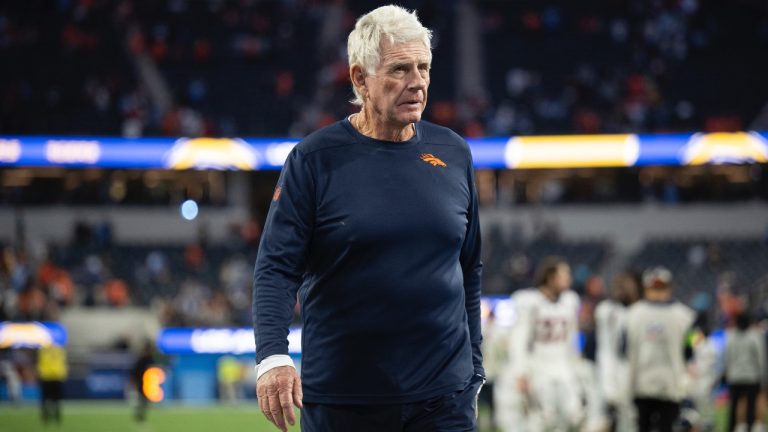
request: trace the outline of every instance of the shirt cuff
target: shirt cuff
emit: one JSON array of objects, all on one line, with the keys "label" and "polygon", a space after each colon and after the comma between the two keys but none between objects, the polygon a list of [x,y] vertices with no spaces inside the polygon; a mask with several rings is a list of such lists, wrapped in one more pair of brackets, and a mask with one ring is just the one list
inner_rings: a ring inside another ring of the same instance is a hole
[{"label": "shirt cuff", "polygon": [[476,392],[476,397],[479,396],[480,393],[483,387],[486,383],[487,382],[487,378],[483,375],[479,374],[475,374],[475,376],[482,380]]},{"label": "shirt cuff", "polygon": [[257,380],[265,373],[274,368],[284,366],[290,366],[295,368],[293,361],[289,355],[281,354],[274,354],[276,355],[271,355],[265,358],[256,366],[257,376]]}]

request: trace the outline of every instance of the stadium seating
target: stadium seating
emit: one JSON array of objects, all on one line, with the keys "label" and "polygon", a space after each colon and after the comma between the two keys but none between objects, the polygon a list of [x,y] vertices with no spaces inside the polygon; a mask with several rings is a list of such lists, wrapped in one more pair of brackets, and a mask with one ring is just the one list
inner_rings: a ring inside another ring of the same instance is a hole
[{"label": "stadium seating", "polygon": [[[347,34],[354,24],[355,17],[375,6],[376,2],[355,2],[354,6],[335,2],[129,2],[60,2],[40,19],[36,13],[45,2],[8,2],[0,8],[0,17],[8,24],[0,27],[0,61],[9,66],[3,70],[0,133],[79,133],[134,136],[151,135],[301,136],[350,112],[345,50]],[[758,75],[768,66],[762,53],[768,46],[768,27],[763,13],[745,1],[737,8],[714,2],[627,2],[606,7],[603,2],[592,0],[576,4],[561,0],[542,5],[534,1],[503,2],[479,0],[472,4],[480,20],[483,93],[461,95],[458,86],[456,29],[463,18],[454,6],[421,1],[404,1],[405,7],[417,7],[424,23],[435,31],[435,56],[428,117],[468,135],[677,131],[743,129],[765,103],[768,83]],[[147,77],[147,65],[159,72],[157,81]]]},{"label": "stadium seating", "polygon": [[[171,305],[170,321],[165,324],[181,325],[199,322],[193,317],[185,317],[183,311],[174,310],[189,297],[204,303],[220,292],[228,296],[228,308],[243,309],[243,296],[250,292],[250,274],[256,250],[236,248],[226,245],[206,245],[200,256],[196,256],[197,245],[115,245],[108,249],[86,248],[74,246],[53,248],[53,261],[70,273],[79,293],[79,304],[106,305],[97,292],[95,300],[88,294],[114,279],[126,281],[132,305],[149,306],[159,299]],[[672,239],[650,239],[628,262],[628,267],[641,270],[660,265],[669,268],[674,274],[678,297],[689,303],[695,302],[697,294],[706,293],[712,299],[725,287],[738,295],[748,294],[752,300],[762,299],[768,286],[768,244],[758,239],[709,238]],[[566,241],[543,237],[527,241],[503,238],[494,227],[489,227],[484,246],[484,294],[494,295],[507,294],[532,285],[533,270],[540,260],[549,255],[563,256],[572,265],[575,289],[580,291],[590,276],[603,274],[612,246],[607,240]],[[234,313],[230,324],[248,324],[247,317]],[[102,268],[95,272],[91,269],[94,258]],[[4,272],[3,277],[8,284],[12,275]],[[43,290],[52,296],[49,286]]]},{"label": "stadium seating", "polygon": [[713,296],[717,294],[719,289],[728,289],[739,295],[748,295],[753,300],[760,298],[768,277],[768,243],[757,239],[717,238],[696,238],[692,239],[657,239],[648,241],[631,261],[635,268],[642,269],[663,264],[672,271],[675,279],[675,285],[682,300],[691,301],[698,292],[706,292]]}]

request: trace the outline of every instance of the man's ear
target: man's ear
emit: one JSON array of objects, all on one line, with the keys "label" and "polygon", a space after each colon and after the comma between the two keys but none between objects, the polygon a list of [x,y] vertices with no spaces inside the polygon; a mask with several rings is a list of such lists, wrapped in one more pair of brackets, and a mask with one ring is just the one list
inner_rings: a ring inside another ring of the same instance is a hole
[{"label": "man's ear", "polygon": [[350,68],[350,78],[352,83],[358,90],[361,95],[366,95],[366,85],[365,80],[366,74],[363,68],[358,64],[353,64]]}]

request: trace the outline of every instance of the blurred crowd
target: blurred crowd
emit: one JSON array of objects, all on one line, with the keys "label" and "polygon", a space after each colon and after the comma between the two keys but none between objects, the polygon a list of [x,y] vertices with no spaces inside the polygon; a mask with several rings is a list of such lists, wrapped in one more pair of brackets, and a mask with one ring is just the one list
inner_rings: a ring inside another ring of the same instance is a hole
[{"label": "blurred crowd", "polygon": [[151,308],[163,326],[216,327],[249,327],[251,323],[251,300],[252,269],[261,229],[255,221],[231,226],[231,238],[226,245],[208,245],[203,236],[186,245],[168,245],[130,246],[113,244],[109,223],[93,225],[79,223],[74,227],[72,239],[67,245],[28,244],[23,246],[4,245],[0,262],[0,321],[17,320],[57,321],[65,309],[71,307],[125,308],[134,307]]},{"label": "blurred crowd", "polygon": [[695,0],[596,2],[480,2],[486,30],[483,42],[488,56],[488,100],[479,105],[491,108],[478,110],[475,117],[481,127],[478,132],[489,135],[555,133],[562,132],[590,133],[740,130],[747,126],[765,100],[742,97],[749,91],[740,79],[760,81],[747,64],[740,65],[739,59],[763,51],[768,44],[768,10],[758,2],[742,1],[724,3]]},{"label": "blurred crowd", "polygon": [[[73,227],[71,240],[66,244],[43,244],[34,240],[3,245],[0,263],[0,321],[11,320],[57,321],[67,307],[125,308],[130,307],[150,308],[163,326],[202,327],[250,327],[252,275],[261,229],[256,221],[230,226],[227,242],[213,244],[208,243],[204,230],[189,244],[159,244],[140,245],[118,244],[112,239],[112,228],[108,222],[92,224],[80,222]],[[641,269],[662,263],[675,273],[678,298],[700,311],[710,311],[714,323],[725,326],[732,315],[749,305],[756,312],[767,308],[768,292],[768,240],[702,239],[650,239],[624,263],[629,267]],[[564,240],[559,237],[556,227],[542,227],[532,239],[526,239],[514,230],[509,234],[492,224],[485,227],[483,295],[507,296],[520,289],[531,286],[535,267],[548,256],[560,255],[572,265],[574,290],[582,296],[586,323],[591,319],[590,304],[595,304],[609,292],[604,280],[613,276],[607,267],[611,258],[612,245],[604,240]]]},{"label": "blurred crowd", "polygon": [[[0,6],[0,60],[6,65],[0,73],[0,133],[97,134],[135,136],[263,135],[300,137],[351,112],[346,53],[346,37],[358,16],[379,4],[371,1],[307,0],[167,0],[149,3],[132,0],[34,0],[25,2],[7,2]],[[434,70],[427,118],[468,136],[558,133],[656,132],[692,130],[721,131],[747,129],[763,105],[768,83],[758,75],[768,61],[762,54],[768,47],[768,10],[762,1],[742,0],[726,3],[698,0],[608,2],[599,0],[580,2],[414,0],[404,2],[404,6],[417,9],[423,22],[434,31]],[[479,24],[474,27],[481,52],[474,77],[462,76],[456,65],[463,61],[458,29],[474,16]],[[481,89],[465,89],[460,83],[470,78]]]}]

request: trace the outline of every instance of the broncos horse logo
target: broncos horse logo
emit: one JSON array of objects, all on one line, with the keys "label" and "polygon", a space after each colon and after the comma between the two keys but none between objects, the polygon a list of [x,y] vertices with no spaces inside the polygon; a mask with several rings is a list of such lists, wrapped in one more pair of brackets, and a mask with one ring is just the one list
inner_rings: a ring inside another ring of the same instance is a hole
[{"label": "broncos horse logo", "polygon": [[446,167],[447,165],[440,159],[432,154],[428,153],[425,153],[420,155],[420,159],[423,161],[428,163],[434,166]]}]

